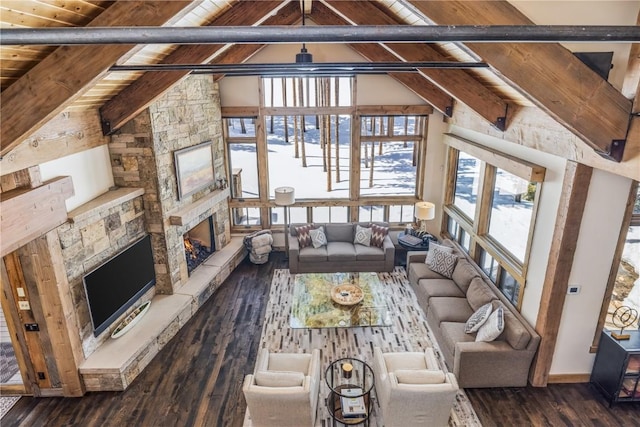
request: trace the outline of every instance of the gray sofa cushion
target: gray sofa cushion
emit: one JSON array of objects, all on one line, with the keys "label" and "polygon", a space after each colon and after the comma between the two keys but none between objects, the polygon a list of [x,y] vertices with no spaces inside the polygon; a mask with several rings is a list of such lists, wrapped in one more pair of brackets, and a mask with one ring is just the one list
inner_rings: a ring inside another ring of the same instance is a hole
[{"label": "gray sofa cushion", "polygon": [[357,244],[354,246],[357,260],[368,261],[384,261],[385,257],[384,250],[380,248],[371,246],[365,246]]},{"label": "gray sofa cushion", "polygon": [[467,291],[466,296],[469,304],[474,311],[481,307],[483,305],[497,299],[497,297],[492,291],[487,283],[479,277],[472,280]]},{"label": "gray sofa cushion", "polygon": [[452,279],[421,279],[418,283],[419,286],[424,289],[425,294],[429,297],[465,297],[465,295]]},{"label": "gray sofa cushion", "polygon": [[494,310],[501,306],[504,312],[504,330],[500,336],[496,339],[507,341],[514,349],[521,350],[526,348],[531,338],[530,334],[522,324],[515,316],[515,315],[508,310],[502,302],[498,301],[493,301],[493,308]]},{"label": "gray sofa cushion", "polygon": [[455,347],[456,343],[461,342],[475,342],[475,334],[468,334],[464,332],[465,323],[457,322],[442,322],[440,326],[444,340],[448,350],[452,353],[456,352],[455,351]]},{"label": "gray sofa cushion", "polygon": [[462,322],[464,327],[464,325],[468,319],[474,312],[467,302],[466,298],[446,297],[433,297],[429,299],[429,310],[439,322]]},{"label": "gray sofa cushion", "polygon": [[418,279],[447,279],[440,274],[430,270],[424,262],[419,262],[417,263],[409,263],[409,269],[408,276],[410,280],[414,283],[418,283]]},{"label": "gray sofa cushion", "polygon": [[347,242],[353,244],[354,238],[354,225],[350,223],[346,224],[336,224],[330,223],[325,225],[326,229],[326,234],[328,242]]},{"label": "gray sofa cushion", "polygon": [[330,261],[356,261],[356,251],[352,242],[336,241],[329,241],[326,247],[327,249],[327,259]]},{"label": "gray sofa cushion", "polygon": [[300,249],[299,256],[300,261],[307,262],[327,261],[327,247],[323,246],[319,248],[314,248],[311,246]]},{"label": "gray sofa cushion", "polygon": [[466,293],[468,289],[473,278],[480,277],[479,273],[477,271],[471,264],[468,260],[463,258],[459,258],[455,268],[451,277],[464,293]]}]

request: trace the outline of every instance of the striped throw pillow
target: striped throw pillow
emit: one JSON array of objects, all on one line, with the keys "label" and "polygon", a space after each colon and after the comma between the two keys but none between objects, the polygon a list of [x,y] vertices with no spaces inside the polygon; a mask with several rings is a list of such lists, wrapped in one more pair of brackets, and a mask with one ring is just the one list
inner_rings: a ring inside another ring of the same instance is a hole
[{"label": "striped throw pillow", "polygon": [[312,239],[310,234],[310,230],[317,228],[312,224],[306,224],[295,228],[300,249],[311,246],[312,244]]},{"label": "striped throw pillow", "polygon": [[389,227],[382,226],[375,224],[371,224],[370,228],[372,232],[370,245],[381,248],[383,247],[384,240],[388,233]]}]

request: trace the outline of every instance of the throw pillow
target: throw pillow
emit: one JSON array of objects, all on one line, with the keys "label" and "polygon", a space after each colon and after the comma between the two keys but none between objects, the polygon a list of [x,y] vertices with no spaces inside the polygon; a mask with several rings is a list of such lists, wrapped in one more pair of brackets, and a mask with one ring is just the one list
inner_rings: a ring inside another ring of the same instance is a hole
[{"label": "throw pillow", "polygon": [[381,248],[383,247],[384,240],[388,233],[389,227],[382,226],[375,224],[371,224],[370,228],[372,233],[370,245]]},{"label": "throw pillow", "polygon": [[445,246],[432,242],[430,242],[428,251],[425,259],[425,263],[427,264],[431,263],[433,259],[434,249],[436,249],[449,253],[453,253],[453,248],[451,247]]},{"label": "throw pillow", "polygon": [[486,322],[490,315],[492,311],[492,303],[487,303],[474,312],[470,318],[467,321],[465,325],[465,333],[469,334],[475,332]]},{"label": "throw pillow", "polygon": [[372,229],[368,227],[363,227],[359,225],[356,225],[356,231],[354,240],[354,244],[360,244],[366,246],[371,246]]},{"label": "throw pillow", "polygon": [[267,387],[294,387],[303,385],[304,375],[302,372],[286,371],[257,371],[254,377],[256,385]]},{"label": "throw pillow", "polygon": [[445,375],[442,370],[410,369],[401,369],[394,372],[397,379],[398,383],[409,384],[440,384],[445,382]]},{"label": "throw pillow", "polygon": [[451,278],[458,258],[455,254],[445,252],[440,250],[436,248],[433,251],[432,262],[426,264],[431,270],[440,274],[448,278]]},{"label": "throw pillow", "polygon": [[295,228],[300,249],[313,245],[309,231],[316,228],[313,224],[306,224]]},{"label": "throw pillow", "polygon": [[309,231],[312,242],[313,247],[316,248],[327,245],[327,240],[326,235],[324,231],[324,227],[320,226],[319,228],[315,229],[313,229]]},{"label": "throw pillow", "polygon": [[489,317],[487,321],[480,327],[477,333],[475,341],[480,341],[489,342],[494,340],[501,334],[504,329],[504,313],[502,307],[498,307]]}]

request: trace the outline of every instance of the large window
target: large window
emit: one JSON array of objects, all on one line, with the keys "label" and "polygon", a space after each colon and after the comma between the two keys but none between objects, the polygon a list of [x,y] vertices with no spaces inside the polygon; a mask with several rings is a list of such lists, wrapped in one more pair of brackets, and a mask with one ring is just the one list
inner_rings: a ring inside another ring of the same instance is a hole
[{"label": "large window", "polygon": [[[427,106],[354,106],[356,80],[352,77],[269,77],[261,79],[260,107],[234,107],[224,111],[227,166],[233,179],[231,186],[231,204],[234,227],[266,228],[284,224],[284,209],[274,204],[274,191],[276,187],[291,186],[295,188],[295,203],[290,210],[290,222],[312,222],[385,221],[401,227],[413,221],[413,207],[423,189],[425,141],[427,115],[432,109]],[[243,112],[252,117],[233,117],[232,112]]]},{"label": "large window", "polygon": [[454,136],[448,136],[446,140],[450,147],[449,154],[452,160],[448,164],[453,166],[448,170],[447,184],[449,188],[444,208],[447,219],[447,232],[478,264],[487,275],[509,300],[517,307],[521,304],[524,288],[531,237],[535,220],[535,206],[544,176],[544,168],[499,153]]}]

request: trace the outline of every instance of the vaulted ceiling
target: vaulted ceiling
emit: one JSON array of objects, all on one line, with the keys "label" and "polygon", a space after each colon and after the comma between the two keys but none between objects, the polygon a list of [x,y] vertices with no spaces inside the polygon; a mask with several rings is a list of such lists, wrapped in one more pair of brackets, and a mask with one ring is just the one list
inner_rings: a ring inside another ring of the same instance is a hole
[{"label": "vaulted ceiling", "polygon": [[[508,128],[511,118],[518,109],[535,105],[600,153],[611,156],[617,141],[626,141],[632,110],[632,99],[591,70],[559,43],[497,43],[355,43],[348,46],[371,62],[418,61],[485,61],[490,67],[482,69],[447,69],[425,68],[413,73],[393,73],[389,74],[444,114],[452,115],[458,102],[464,104],[497,129]],[[242,63],[265,46],[248,44],[130,45],[120,44],[102,45],[39,46],[0,46],[1,73],[1,156],[6,155],[44,124],[63,111],[98,109],[105,133],[114,132],[190,72],[111,72],[111,66],[130,64],[229,64]],[[340,1],[332,0],[268,0],[254,1],[214,0],[180,1],[83,1],[4,0],[0,5],[0,24],[2,28],[169,26],[180,27],[203,26],[234,26],[301,25],[301,6],[308,19],[320,25],[535,25],[522,11],[528,8],[524,2],[490,1],[438,1],[400,0]],[[624,85],[628,93],[636,95],[640,71],[640,50],[637,43],[632,46]]]}]

